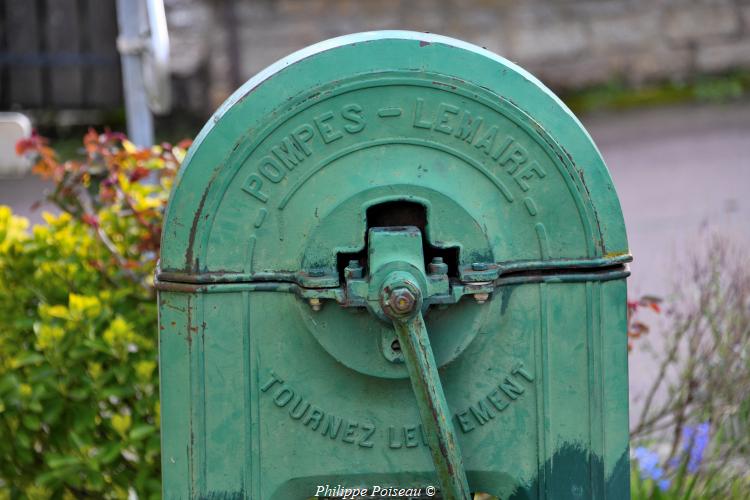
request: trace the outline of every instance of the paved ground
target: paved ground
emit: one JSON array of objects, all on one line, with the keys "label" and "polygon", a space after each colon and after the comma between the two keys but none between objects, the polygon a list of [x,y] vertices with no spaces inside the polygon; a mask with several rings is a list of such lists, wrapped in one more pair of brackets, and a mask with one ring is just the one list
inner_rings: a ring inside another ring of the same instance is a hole
[{"label": "paved ground", "polygon": [[31,175],[22,177],[0,178],[0,204],[12,206],[14,214],[26,216],[34,222],[42,222],[41,214],[43,210],[52,211],[52,207],[44,203],[44,196],[45,190],[50,189],[48,184]]},{"label": "paved ground", "polygon": [[[628,230],[630,248],[634,258],[629,286],[630,297],[651,294],[668,297],[687,257],[705,242],[705,234],[718,231],[750,251],[750,101],[740,104],[664,109],[603,115],[583,120],[597,143],[609,167],[619,194]],[[630,357],[631,423],[635,423],[635,419],[642,407],[639,395],[643,393],[656,375],[656,367],[649,354],[636,347]],[[651,316],[655,329],[648,335],[656,348],[660,343],[664,330],[658,326],[665,319]]]},{"label": "paved ground", "polygon": [[647,293],[664,294],[669,290],[670,274],[691,243],[695,243],[702,230],[717,230],[748,244],[750,237],[750,101],[740,104],[640,111],[591,117],[583,120],[600,149],[611,171],[622,205],[626,221],[631,251],[635,257],[630,288],[633,294]]},{"label": "paved ground", "polygon": [[[750,109],[750,102],[727,105],[695,106],[614,113],[584,118],[584,122],[591,132],[611,170],[621,201],[629,231],[630,248],[635,258],[630,281],[630,295],[637,296],[646,293],[667,296],[681,262],[695,245],[700,245],[702,232],[713,230],[725,233],[750,249]],[[16,211],[38,220],[38,211],[31,214],[31,205],[42,198],[43,183],[31,178],[0,180],[0,203],[12,205]],[[650,381],[654,374],[653,366],[647,355],[637,350],[631,356],[631,384],[633,396],[637,396]],[[633,410],[640,408],[636,399],[633,404]],[[658,341],[659,331],[650,334]]]}]

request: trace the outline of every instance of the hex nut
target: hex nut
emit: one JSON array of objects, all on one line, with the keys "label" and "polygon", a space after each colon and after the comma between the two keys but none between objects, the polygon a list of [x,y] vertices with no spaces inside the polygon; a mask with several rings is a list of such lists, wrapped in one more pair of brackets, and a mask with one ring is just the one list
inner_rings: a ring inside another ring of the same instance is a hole
[{"label": "hex nut", "polygon": [[396,288],[391,293],[389,297],[388,302],[393,311],[399,314],[405,314],[410,312],[413,310],[416,303],[416,298],[408,288]]}]

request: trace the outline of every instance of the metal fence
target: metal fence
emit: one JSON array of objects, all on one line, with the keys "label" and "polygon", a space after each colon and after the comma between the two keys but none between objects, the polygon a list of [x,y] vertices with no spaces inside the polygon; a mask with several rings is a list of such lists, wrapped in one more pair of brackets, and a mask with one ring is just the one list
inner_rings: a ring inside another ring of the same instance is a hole
[{"label": "metal fence", "polygon": [[117,21],[114,0],[0,0],[0,109],[73,109],[114,108],[122,105],[122,88],[119,57],[116,49]]}]

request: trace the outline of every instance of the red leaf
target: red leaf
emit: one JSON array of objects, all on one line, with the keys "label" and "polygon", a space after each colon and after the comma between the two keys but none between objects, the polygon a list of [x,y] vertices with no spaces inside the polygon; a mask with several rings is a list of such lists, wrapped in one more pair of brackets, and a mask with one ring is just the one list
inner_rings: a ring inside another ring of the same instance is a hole
[{"label": "red leaf", "polygon": [[632,336],[640,336],[641,334],[645,334],[649,332],[649,327],[644,322],[635,321],[630,325],[629,334]]},{"label": "red leaf", "polygon": [[82,216],[82,221],[87,224],[94,228],[98,228],[99,227],[99,223],[98,219],[95,215],[89,214],[87,213]]},{"label": "red leaf", "polygon": [[146,167],[137,166],[129,176],[129,180],[132,182],[136,182],[148,176],[150,171]]},{"label": "red leaf", "polygon": [[44,138],[40,136],[34,130],[30,137],[21,139],[16,143],[15,148],[16,154],[20,156],[32,150],[42,155],[44,147],[48,141]]}]

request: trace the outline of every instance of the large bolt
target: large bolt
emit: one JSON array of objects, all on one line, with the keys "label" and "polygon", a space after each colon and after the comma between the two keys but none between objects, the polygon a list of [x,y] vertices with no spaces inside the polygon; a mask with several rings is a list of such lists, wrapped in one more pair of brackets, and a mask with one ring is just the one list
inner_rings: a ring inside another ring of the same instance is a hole
[{"label": "large bolt", "polygon": [[400,315],[406,314],[410,312],[414,309],[417,300],[411,291],[407,288],[396,288],[390,294],[388,302],[394,312]]},{"label": "large bolt", "polygon": [[432,275],[440,275],[447,274],[448,270],[448,265],[444,261],[443,257],[434,257],[428,265],[428,273]]},{"label": "large bolt", "polygon": [[359,261],[357,260],[350,260],[344,271],[346,279],[362,279],[364,271]]},{"label": "large bolt", "polygon": [[483,304],[487,301],[489,297],[489,293],[474,293],[474,298],[479,305]]}]

